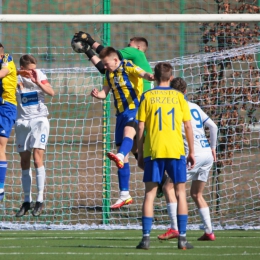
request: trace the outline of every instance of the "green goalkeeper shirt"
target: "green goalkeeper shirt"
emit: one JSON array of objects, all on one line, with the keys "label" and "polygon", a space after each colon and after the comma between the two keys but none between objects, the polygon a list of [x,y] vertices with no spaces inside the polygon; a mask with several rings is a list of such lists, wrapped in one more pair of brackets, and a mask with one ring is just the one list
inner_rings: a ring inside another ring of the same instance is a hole
[{"label": "green goalkeeper shirt", "polygon": [[[153,73],[153,72],[146,57],[144,52],[140,51],[140,50],[133,47],[126,47],[126,48],[119,50],[120,54],[122,55],[124,59],[130,60],[136,65],[143,69],[145,71],[149,73]],[[152,82],[146,81],[148,80],[143,79],[143,92],[144,92],[151,89],[152,87]]]}]

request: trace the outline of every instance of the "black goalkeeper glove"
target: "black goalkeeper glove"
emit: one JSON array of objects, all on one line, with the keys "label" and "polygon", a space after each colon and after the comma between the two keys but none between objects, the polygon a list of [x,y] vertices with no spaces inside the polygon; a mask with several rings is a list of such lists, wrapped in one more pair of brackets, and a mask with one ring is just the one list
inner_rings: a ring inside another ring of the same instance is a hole
[{"label": "black goalkeeper glove", "polygon": [[87,43],[91,48],[96,41],[91,37],[91,35],[85,32],[81,31],[77,32],[79,33],[75,33],[75,35],[77,38],[83,42]]},{"label": "black goalkeeper glove", "polygon": [[89,50],[91,50],[90,46],[84,41],[83,41],[76,36],[73,36],[73,37],[71,41],[71,46],[74,51],[78,53],[85,53]]}]

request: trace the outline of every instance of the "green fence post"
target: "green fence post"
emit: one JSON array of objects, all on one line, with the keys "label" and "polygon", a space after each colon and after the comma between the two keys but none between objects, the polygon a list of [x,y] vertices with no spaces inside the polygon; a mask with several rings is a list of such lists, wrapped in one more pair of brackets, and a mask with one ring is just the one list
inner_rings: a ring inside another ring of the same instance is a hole
[{"label": "green fence post", "polygon": [[[179,33],[180,41],[179,52],[179,56],[182,57],[185,55],[185,23],[180,23]],[[185,10],[184,11],[185,7],[185,0],[180,0],[180,14],[184,14]],[[182,77],[184,76],[183,69],[183,65],[181,65],[180,75],[178,76]]]},{"label": "green fence post", "polygon": [[[26,42],[26,53],[30,53],[31,45],[31,23],[27,23],[27,27]],[[28,0],[27,7],[27,14],[31,14],[32,1],[30,0]]]},{"label": "green fence post", "polygon": [[[106,154],[110,149],[110,96],[109,94],[105,100],[104,99],[103,106],[103,224],[109,224],[110,212],[110,196],[111,192],[110,181],[110,161],[107,157]],[[110,23],[104,23],[103,27],[104,43],[106,46],[110,46]],[[106,14],[110,14],[111,10],[111,4],[110,0],[103,0],[103,13]]]}]

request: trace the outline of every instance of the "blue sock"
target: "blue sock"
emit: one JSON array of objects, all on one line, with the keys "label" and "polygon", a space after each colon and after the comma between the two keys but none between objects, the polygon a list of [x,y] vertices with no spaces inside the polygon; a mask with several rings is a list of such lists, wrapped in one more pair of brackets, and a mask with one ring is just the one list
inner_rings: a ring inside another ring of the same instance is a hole
[{"label": "blue sock", "polygon": [[127,137],[126,136],[123,140],[118,152],[118,153],[122,153],[125,156],[130,152],[133,146],[133,140],[131,138]]},{"label": "blue sock", "polygon": [[120,191],[129,191],[130,172],[130,170],[129,163],[124,163],[124,167],[120,169],[118,169],[118,173],[119,187]]},{"label": "blue sock", "polygon": [[7,161],[0,161],[0,189],[4,189],[5,178],[7,169]]},{"label": "blue sock", "polygon": [[151,232],[153,218],[151,217],[147,217],[143,216],[142,219],[142,228],[143,236],[146,235],[150,235],[150,230]]},{"label": "blue sock", "polygon": [[177,220],[179,232],[180,235],[184,235],[186,234],[186,230],[188,218],[188,215],[177,215]]}]

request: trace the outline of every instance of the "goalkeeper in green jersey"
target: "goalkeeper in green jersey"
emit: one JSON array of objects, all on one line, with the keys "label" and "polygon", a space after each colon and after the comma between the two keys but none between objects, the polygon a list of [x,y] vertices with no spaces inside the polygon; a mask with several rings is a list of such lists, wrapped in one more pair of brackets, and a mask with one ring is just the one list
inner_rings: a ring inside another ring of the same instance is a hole
[{"label": "goalkeeper in green jersey", "polygon": [[[132,37],[127,47],[117,51],[118,55],[121,60],[125,59],[130,60],[136,65],[143,69],[145,72],[153,73],[153,72],[145,55],[145,53],[148,48],[148,42],[145,38],[141,37]],[[95,66],[99,71],[100,73],[105,74],[105,70],[104,66],[99,58],[93,51],[94,49],[98,55],[104,47],[93,39],[90,34],[80,31],[73,36],[82,42],[86,43],[89,47],[85,52],[89,59]],[[151,89],[153,83],[143,79],[143,92]]]}]

